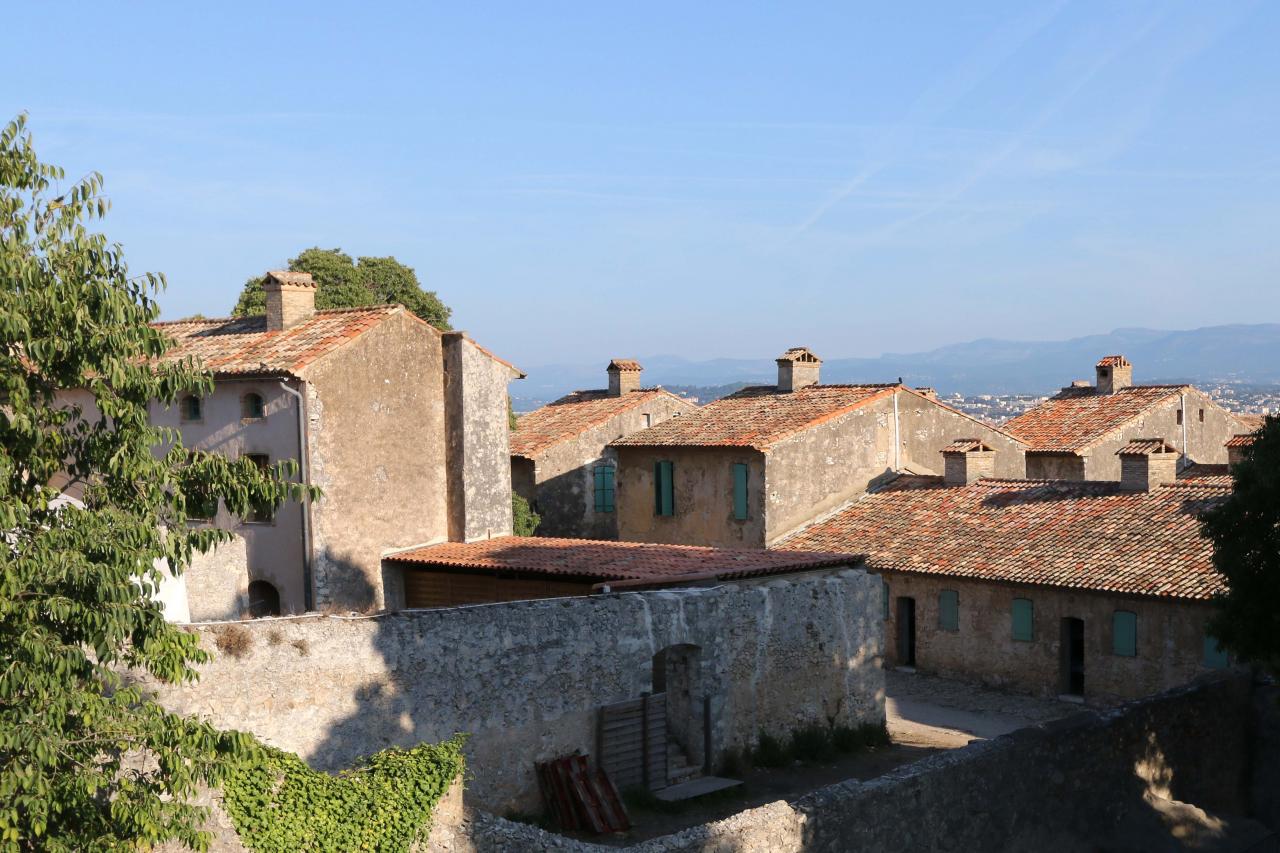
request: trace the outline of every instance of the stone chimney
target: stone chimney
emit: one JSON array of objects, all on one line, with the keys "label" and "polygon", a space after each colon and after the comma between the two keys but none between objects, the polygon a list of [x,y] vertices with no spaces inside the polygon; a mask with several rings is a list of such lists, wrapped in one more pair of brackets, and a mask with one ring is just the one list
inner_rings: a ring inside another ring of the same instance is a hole
[{"label": "stone chimney", "polygon": [[949,486],[962,486],[972,484],[980,479],[994,477],[995,451],[976,438],[965,438],[956,440],[941,450],[944,460],[944,485]]},{"label": "stone chimney", "polygon": [[1128,387],[1132,386],[1132,365],[1123,355],[1111,355],[1103,358],[1096,364],[1096,386],[1098,394],[1111,394]]},{"label": "stone chimney", "polygon": [[269,271],[266,277],[264,288],[266,299],[268,331],[282,331],[293,327],[313,316],[315,312],[316,285],[310,273],[285,271]]},{"label": "stone chimney", "polygon": [[819,383],[819,377],[821,360],[806,347],[792,347],[776,360],[778,371],[777,392],[788,393]]},{"label": "stone chimney", "polygon": [[1133,491],[1151,491],[1162,485],[1175,482],[1177,477],[1177,466],[1180,455],[1176,449],[1161,438],[1132,439],[1117,452],[1121,460],[1121,488]]},{"label": "stone chimney", "polygon": [[1242,435],[1235,435],[1225,443],[1228,456],[1228,464],[1232,466],[1240,463],[1243,459],[1248,447],[1252,445],[1256,438],[1256,434],[1246,434]]},{"label": "stone chimney", "polygon": [[608,379],[608,392],[610,397],[619,397],[640,389],[640,379],[643,368],[638,361],[627,359],[612,359],[607,369]]}]

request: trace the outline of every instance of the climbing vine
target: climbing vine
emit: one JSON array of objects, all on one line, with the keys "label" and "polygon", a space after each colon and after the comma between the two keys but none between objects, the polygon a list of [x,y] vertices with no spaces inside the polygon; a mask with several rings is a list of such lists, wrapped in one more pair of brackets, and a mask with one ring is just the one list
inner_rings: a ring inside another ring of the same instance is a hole
[{"label": "climbing vine", "polygon": [[260,745],[253,756],[232,768],[222,787],[225,807],[246,847],[258,853],[291,853],[295,851],[408,851],[413,842],[427,833],[434,808],[463,770],[463,734],[439,744],[424,744],[408,749],[389,748],[369,758],[363,765],[334,775],[312,770],[296,755]]}]

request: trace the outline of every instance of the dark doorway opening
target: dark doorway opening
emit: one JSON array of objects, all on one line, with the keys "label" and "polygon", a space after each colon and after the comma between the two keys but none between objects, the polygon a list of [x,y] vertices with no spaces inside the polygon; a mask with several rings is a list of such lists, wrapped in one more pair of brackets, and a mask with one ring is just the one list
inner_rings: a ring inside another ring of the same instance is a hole
[{"label": "dark doorway opening", "polygon": [[898,597],[897,602],[897,627],[898,665],[912,667],[916,666],[916,616],[915,599],[908,597]]},{"label": "dark doorway opening", "polygon": [[1080,618],[1062,618],[1061,637],[1062,660],[1061,686],[1062,692],[1068,695],[1084,697],[1084,622]]},{"label": "dark doorway opening", "polygon": [[270,582],[259,580],[254,580],[248,586],[248,603],[250,615],[254,618],[280,615],[280,604],[278,591]]}]

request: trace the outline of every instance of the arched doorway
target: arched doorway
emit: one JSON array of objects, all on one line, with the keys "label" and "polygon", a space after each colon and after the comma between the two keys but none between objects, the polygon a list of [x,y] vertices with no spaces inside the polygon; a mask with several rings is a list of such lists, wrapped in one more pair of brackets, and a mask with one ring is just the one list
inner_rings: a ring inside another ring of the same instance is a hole
[{"label": "arched doorway", "polygon": [[681,763],[680,758],[688,768],[702,768],[706,761],[706,732],[703,708],[704,696],[701,674],[701,650],[699,646],[679,643],[660,650],[653,658],[653,689],[655,694],[664,693],[666,697],[666,716],[668,740],[681,755],[671,755],[673,768]]},{"label": "arched doorway", "polygon": [[250,617],[257,618],[280,615],[280,603],[279,594],[275,586],[269,582],[262,580],[253,580],[248,587],[248,606]]}]

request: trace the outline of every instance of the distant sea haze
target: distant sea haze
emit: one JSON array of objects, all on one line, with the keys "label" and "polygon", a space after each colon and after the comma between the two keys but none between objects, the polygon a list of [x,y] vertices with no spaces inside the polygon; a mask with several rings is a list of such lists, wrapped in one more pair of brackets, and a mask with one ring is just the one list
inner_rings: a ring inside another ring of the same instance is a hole
[{"label": "distant sea haze", "polygon": [[[823,352],[822,382],[892,382],[900,378],[909,385],[934,387],[943,394],[1049,394],[1077,379],[1092,380],[1095,362],[1104,355],[1122,353],[1133,363],[1135,383],[1191,382],[1202,386],[1217,383],[1269,386],[1280,384],[1280,324],[1214,326],[1180,331],[1125,328],[1106,333],[1060,341],[1026,341],[983,339],[916,353],[886,354],[876,358],[837,358]],[[641,356],[645,385],[678,386],[729,393],[741,384],[773,384],[776,353],[761,353],[758,358],[693,361],[674,355]],[[512,393],[517,410],[528,410],[577,389],[604,388],[607,360],[629,353],[603,353],[592,363],[555,364],[529,368],[527,379],[513,384]],[[793,343],[804,345],[802,333]]]}]

